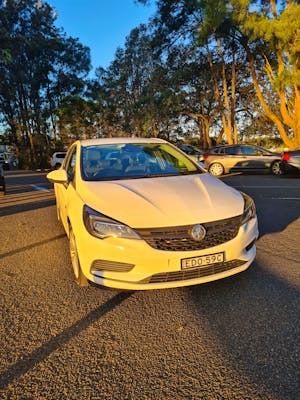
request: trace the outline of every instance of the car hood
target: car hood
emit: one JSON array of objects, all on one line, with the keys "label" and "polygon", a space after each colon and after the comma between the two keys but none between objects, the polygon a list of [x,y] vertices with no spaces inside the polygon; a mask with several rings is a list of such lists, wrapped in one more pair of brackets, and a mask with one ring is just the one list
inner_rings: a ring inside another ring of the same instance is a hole
[{"label": "car hood", "polygon": [[84,203],[95,210],[105,215],[135,228],[177,226],[201,223],[233,217],[243,213],[244,202],[240,193],[234,189],[226,185],[221,181],[207,173],[184,176],[150,178],[94,182],[83,181],[77,189]]}]

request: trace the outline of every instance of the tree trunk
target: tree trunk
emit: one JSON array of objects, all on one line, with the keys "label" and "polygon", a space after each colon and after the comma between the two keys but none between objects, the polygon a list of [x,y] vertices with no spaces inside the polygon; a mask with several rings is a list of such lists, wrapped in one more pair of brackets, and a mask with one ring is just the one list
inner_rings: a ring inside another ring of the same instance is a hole
[{"label": "tree trunk", "polygon": [[[294,131],[295,138],[294,140],[290,139],[287,132],[284,124],[274,112],[270,108],[266,102],[264,98],[263,94],[260,88],[255,68],[254,57],[248,45],[244,39],[241,42],[246,52],[249,63],[252,79],[256,92],[257,97],[264,111],[266,116],[277,126],[279,133],[282,139],[286,146],[292,149],[296,148],[299,143],[300,137],[300,131]],[[282,93],[280,96],[280,105],[281,113],[283,112],[285,115],[285,108],[286,106],[284,96]],[[300,111],[298,116],[295,115],[295,120],[299,121],[300,117]],[[300,107],[300,100],[299,102],[299,109]]]}]

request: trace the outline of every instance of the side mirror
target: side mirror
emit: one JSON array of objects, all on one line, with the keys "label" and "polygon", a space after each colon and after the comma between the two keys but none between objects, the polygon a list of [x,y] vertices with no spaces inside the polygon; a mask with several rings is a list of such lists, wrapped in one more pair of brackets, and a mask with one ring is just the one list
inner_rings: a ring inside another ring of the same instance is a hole
[{"label": "side mirror", "polygon": [[63,184],[68,182],[68,178],[67,173],[64,169],[57,169],[59,170],[55,170],[47,174],[47,176],[46,176],[49,181],[53,183],[58,183]]}]

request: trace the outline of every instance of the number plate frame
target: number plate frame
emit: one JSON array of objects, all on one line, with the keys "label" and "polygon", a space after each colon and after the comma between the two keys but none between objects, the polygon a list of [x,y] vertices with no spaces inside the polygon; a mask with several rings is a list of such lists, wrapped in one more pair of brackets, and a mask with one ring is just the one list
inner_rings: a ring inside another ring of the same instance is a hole
[{"label": "number plate frame", "polygon": [[187,270],[206,267],[207,266],[223,262],[225,261],[225,252],[217,252],[219,253],[208,254],[206,255],[181,259],[181,270]]}]

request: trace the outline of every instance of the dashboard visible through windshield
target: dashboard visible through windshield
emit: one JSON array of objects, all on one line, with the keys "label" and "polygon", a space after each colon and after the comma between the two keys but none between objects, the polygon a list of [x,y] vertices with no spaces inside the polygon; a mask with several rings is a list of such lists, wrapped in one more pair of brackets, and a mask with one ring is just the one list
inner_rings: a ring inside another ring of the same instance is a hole
[{"label": "dashboard visible through windshield", "polygon": [[174,147],[168,144],[146,143],[133,143],[119,144],[111,144],[88,146],[83,146],[81,152],[81,170],[83,179],[89,181],[113,180],[143,178],[167,176],[176,176],[202,173],[202,170],[192,161]]}]

